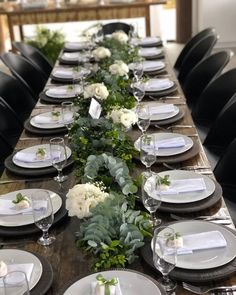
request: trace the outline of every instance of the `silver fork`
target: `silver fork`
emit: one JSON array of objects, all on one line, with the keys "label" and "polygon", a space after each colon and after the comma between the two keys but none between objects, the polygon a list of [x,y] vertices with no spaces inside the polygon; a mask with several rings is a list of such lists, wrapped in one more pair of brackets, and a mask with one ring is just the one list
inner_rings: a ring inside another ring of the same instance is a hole
[{"label": "silver fork", "polygon": [[194,128],[194,126],[192,125],[172,125],[165,128],[157,124],[153,126],[157,127],[156,128],[163,130],[168,130],[178,128]]},{"label": "silver fork", "polygon": [[212,291],[236,291],[236,285],[230,286],[222,286],[216,287],[202,286],[198,286],[192,285],[188,283],[183,282],[183,288],[196,294],[205,294]]},{"label": "silver fork", "polygon": [[163,163],[162,162],[163,166],[171,170],[177,170],[175,169],[180,170],[194,170],[207,169],[211,169],[211,167],[209,166],[189,166],[175,167],[164,162]]}]

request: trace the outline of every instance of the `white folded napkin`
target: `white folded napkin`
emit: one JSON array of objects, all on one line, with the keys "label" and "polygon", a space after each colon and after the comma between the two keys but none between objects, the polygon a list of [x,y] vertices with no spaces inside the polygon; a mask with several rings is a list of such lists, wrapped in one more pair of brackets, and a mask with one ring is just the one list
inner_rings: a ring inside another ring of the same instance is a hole
[{"label": "white folded napkin", "polygon": [[150,79],[146,85],[145,83],[145,90],[148,91],[157,91],[163,89],[168,88],[172,86],[172,81],[167,78],[168,79]]},{"label": "white folded napkin", "polygon": [[206,186],[205,182],[203,178],[195,178],[193,179],[188,179],[170,180],[170,183],[171,181],[169,188],[166,190],[161,190],[161,194],[164,195],[184,193],[188,192],[201,191],[206,190]]},{"label": "white folded napkin", "polygon": [[58,68],[59,69],[55,69],[53,72],[53,76],[61,78],[72,78],[73,76],[73,71],[72,69],[68,69]]},{"label": "white folded napkin", "polygon": [[73,120],[73,114],[71,111],[69,114],[69,112],[64,115],[64,116],[61,115],[57,118],[60,119],[56,121],[52,119],[53,118],[45,115],[46,114],[41,114],[34,117],[34,122],[37,124],[53,124],[60,123],[60,124],[72,122]]},{"label": "white folded napkin", "polygon": [[20,209],[22,210],[16,209],[14,202],[13,204],[11,200],[2,199],[1,197],[0,202],[0,215],[13,215],[24,214],[32,212],[32,207],[31,207],[24,209]]},{"label": "white folded napkin", "polygon": [[162,50],[158,48],[154,47],[149,47],[151,48],[140,48],[139,51],[139,55],[143,57],[155,56],[161,54],[162,52]]},{"label": "white folded napkin", "polygon": [[64,52],[62,56],[61,57],[62,59],[72,61],[79,61],[77,60],[81,59],[81,54],[80,54],[77,52],[70,52],[72,53],[67,52],[65,54]]},{"label": "white folded napkin", "polygon": [[159,140],[155,140],[155,146],[159,149],[172,148],[181,147],[185,146],[185,141],[183,137],[173,137],[175,138],[170,138]]},{"label": "white folded napkin", "polygon": [[195,251],[212,249],[226,247],[227,243],[222,233],[218,231],[209,231],[211,232],[206,232],[187,235],[182,236],[183,240],[183,247],[178,249],[177,254],[181,255],[182,254],[187,254],[191,253]]},{"label": "white folded napkin", "polygon": [[65,44],[65,48],[76,50],[76,49],[79,50],[85,49],[88,48],[89,42],[69,42]]},{"label": "white folded napkin", "polygon": [[142,38],[139,43],[141,45],[147,45],[159,42],[160,40],[160,38],[158,37],[144,37],[146,38]]},{"label": "white folded napkin", "polygon": [[170,113],[175,111],[175,108],[173,104],[163,104],[165,105],[157,106],[153,106],[149,107],[149,111],[150,115],[156,115],[161,114]]},{"label": "white folded napkin", "polygon": [[154,71],[162,68],[166,65],[161,61],[144,61],[143,64],[143,70],[146,71]]},{"label": "white folded napkin", "polygon": [[[122,292],[120,286],[119,280],[117,277],[118,282],[117,285],[113,286],[109,286],[110,295],[122,295]],[[97,293],[95,289],[96,289],[97,281],[95,281],[91,283],[91,294],[94,295],[105,295],[105,289],[103,285],[102,288],[101,288],[99,293]]]},{"label": "white folded napkin", "polygon": [[58,87],[49,88],[46,92],[46,95],[60,98],[61,97],[71,97],[75,96],[75,93],[80,93],[81,91],[81,86],[79,85],[75,85],[75,89],[72,88],[68,88],[68,86]]},{"label": "white folded napkin", "polygon": [[[15,160],[26,163],[32,163],[43,162],[51,160],[50,152],[49,154],[48,152],[43,160],[37,158],[35,153],[28,153],[21,151],[17,153],[16,153],[14,157]],[[55,152],[54,159],[60,158],[60,156],[61,152],[59,151],[57,152]]]},{"label": "white folded napkin", "polygon": [[[32,263],[28,263],[24,264],[8,264],[7,267],[8,272],[19,271],[21,271],[25,273],[27,278],[28,282],[30,282],[31,277],[34,266],[34,264]],[[0,287],[3,287],[3,280],[4,279],[0,278]],[[13,281],[11,282],[12,284],[17,283],[17,278],[16,276],[16,281]]]}]

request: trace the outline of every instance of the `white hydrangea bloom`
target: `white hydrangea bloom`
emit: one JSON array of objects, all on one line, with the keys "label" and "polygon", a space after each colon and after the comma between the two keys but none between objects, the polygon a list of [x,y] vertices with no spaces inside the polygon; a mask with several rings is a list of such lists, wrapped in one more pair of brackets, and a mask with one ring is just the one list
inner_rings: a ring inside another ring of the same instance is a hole
[{"label": "white hydrangea bloom", "polygon": [[110,57],[111,55],[111,53],[109,49],[104,47],[100,47],[96,48],[96,49],[92,51],[92,53],[95,59],[96,60],[98,61],[107,57]]},{"label": "white hydrangea bloom", "polygon": [[127,43],[129,39],[128,35],[123,31],[119,30],[121,31],[117,31],[113,33],[112,34],[111,36],[113,36],[111,37],[117,40],[122,43]]},{"label": "white hydrangea bloom", "polygon": [[120,60],[116,61],[115,62],[115,63],[110,66],[109,69],[110,73],[113,75],[126,76],[128,74],[129,70],[129,68],[127,64]]},{"label": "white hydrangea bloom", "polygon": [[88,98],[95,97],[98,99],[104,100],[105,99],[109,96],[109,93],[106,86],[102,83],[93,83],[95,84],[91,84],[85,87],[84,92],[84,98]]},{"label": "white hydrangea bloom", "polygon": [[115,123],[121,123],[125,128],[129,128],[134,124],[137,122],[138,118],[137,119],[137,115],[133,110],[122,108],[124,109],[114,109],[109,113],[107,117],[113,119],[111,120]]}]

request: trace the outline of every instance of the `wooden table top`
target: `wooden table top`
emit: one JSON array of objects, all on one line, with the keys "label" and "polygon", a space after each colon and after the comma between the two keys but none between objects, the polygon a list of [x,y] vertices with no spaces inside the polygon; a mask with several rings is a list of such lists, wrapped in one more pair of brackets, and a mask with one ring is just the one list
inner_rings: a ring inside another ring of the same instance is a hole
[{"label": "wooden table top", "polygon": [[[9,248],[16,249],[22,249],[34,252],[42,255],[48,259],[52,265],[54,274],[53,285],[46,295],[53,294],[58,294],[63,287],[78,276],[82,277],[92,272],[90,269],[92,262],[92,258],[88,256],[82,251],[77,249],[75,243],[75,237],[74,233],[79,230],[80,222],[76,217],[64,219],[62,223],[49,230],[56,236],[56,242],[48,247],[42,247],[35,242],[39,235],[35,235],[18,238],[5,238],[1,237],[0,242],[16,242],[19,244],[15,245],[3,246],[3,249]],[[8,192],[26,188],[40,188],[49,189],[58,193],[64,198],[69,189],[75,184],[75,178],[72,171],[68,180],[61,185],[52,180],[22,182],[18,182],[0,185],[0,195]],[[173,97],[180,97],[168,100],[167,102],[176,103],[180,108],[185,109],[186,113],[183,119],[178,122],[178,125],[194,125],[191,115],[185,103],[185,98],[176,78],[173,70],[167,58],[165,58],[167,75],[177,83],[178,87],[177,91],[173,93]],[[23,132],[21,138],[15,148],[20,149],[34,145],[49,142],[49,137],[40,137],[30,136]],[[198,142],[200,146],[200,153],[193,158],[182,163],[181,166],[191,165],[206,166],[210,166],[203,149],[199,138],[197,137]],[[131,265],[127,267],[149,275],[156,279],[159,277],[157,273],[155,273],[139,258]],[[222,207],[226,207],[222,199],[221,201],[211,208],[197,213],[200,215],[207,214],[207,215],[216,213]],[[50,105],[43,105],[38,103],[33,111],[32,115],[47,111],[51,108]],[[171,129],[177,132],[189,135],[197,133],[195,127],[183,129]],[[5,171],[1,179],[21,179]],[[175,294],[183,295],[192,294],[192,293],[182,289],[180,284]],[[169,214],[159,214],[164,223],[171,220]],[[236,275],[231,278],[221,283],[236,284]],[[166,169],[161,165],[156,165],[154,169],[160,171]],[[214,177],[210,169],[197,171],[200,173],[208,171],[210,177]],[[139,163],[135,173],[138,173],[144,169]],[[158,131],[155,127],[149,129],[149,132]],[[46,87],[52,86],[50,78]],[[193,214],[186,215],[191,218]],[[134,129],[134,133],[139,131]]]}]

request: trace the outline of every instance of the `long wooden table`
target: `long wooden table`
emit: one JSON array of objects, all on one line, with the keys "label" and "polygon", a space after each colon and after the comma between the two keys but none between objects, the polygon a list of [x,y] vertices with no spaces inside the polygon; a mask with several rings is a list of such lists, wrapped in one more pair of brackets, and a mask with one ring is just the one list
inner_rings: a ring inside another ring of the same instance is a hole
[{"label": "long wooden table", "polygon": [[[92,272],[90,269],[92,262],[92,258],[88,256],[82,251],[77,249],[75,243],[75,232],[79,230],[80,223],[78,219],[74,218],[66,218],[61,224],[56,226],[49,231],[56,235],[56,242],[48,247],[42,247],[35,242],[39,235],[34,235],[16,239],[15,237],[9,238],[5,238],[1,237],[0,242],[16,242],[21,244],[13,245],[5,245],[2,249],[9,248],[24,249],[45,256],[52,265],[54,273],[54,278],[53,285],[46,295],[57,294],[70,281],[74,279],[78,276],[82,277]],[[25,188],[40,188],[49,189],[59,193],[64,199],[67,192],[76,182],[72,171],[68,180],[61,185],[52,180],[33,182],[17,182],[8,184],[0,185],[0,195],[8,192]],[[25,148],[36,144],[49,143],[49,137],[39,137],[37,139],[34,135],[29,136],[24,131],[17,145],[17,149]],[[179,104],[179,107],[187,109],[184,117],[178,124],[186,125],[193,124],[192,118],[185,104],[185,99],[179,84],[177,90],[172,96],[178,95],[180,98],[167,101]],[[191,159],[182,163],[181,166],[190,165],[208,166],[209,164],[199,139],[200,151],[198,155]],[[157,279],[158,275],[152,271],[140,258],[135,261],[132,265],[128,266],[128,268],[140,271]],[[201,215],[205,214],[209,215],[216,213],[221,207],[225,207],[223,199],[214,206],[197,214]],[[42,105],[38,103],[32,114],[33,115],[50,110],[50,105]],[[178,83],[168,60],[166,60],[168,76]],[[191,131],[188,129],[179,129],[178,132],[185,134],[196,134],[196,129],[192,127]],[[5,171],[1,179],[17,179],[19,178],[10,173]],[[176,294],[182,295],[193,294],[185,290],[179,285]],[[159,214],[164,223],[171,220],[169,214]],[[221,283],[228,284],[236,283],[236,275]],[[138,163],[136,172],[144,170],[142,165]],[[163,166],[159,165],[154,168],[158,171],[166,169]],[[148,132],[159,131],[154,128],[150,128]],[[51,85],[50,78],[46,87]],[[210,177],[214,177],[209,168]],[[195,215],[189,214],[188,217],[190,218]],[[206,170],[201,171],[206,173]]]},{"label": "long wooden table", "polygon": [[49,4],[46,8],[30,9],[23,9],[20,4],[4,3],[0,9],[0,15],[5,15],[7,18],[8,26],[10,34],[11,42],[15,41],[14,26],[19,26],[21,39],[23,39],[23,25],[35,24],[60,23],[78,21],[102,20],[111,19],[122,19],[144,17],[146,25],[146,31],[147,35],[150,35],[150,6],[153,5],[165,4],[167,0],[135,0],[131,2],[120,2],[112,3],[112,1],[103,0],[92,4],[83,4],[79,2],[76,5],[69,2],[63,3],[56,5],[55,2]]}]

